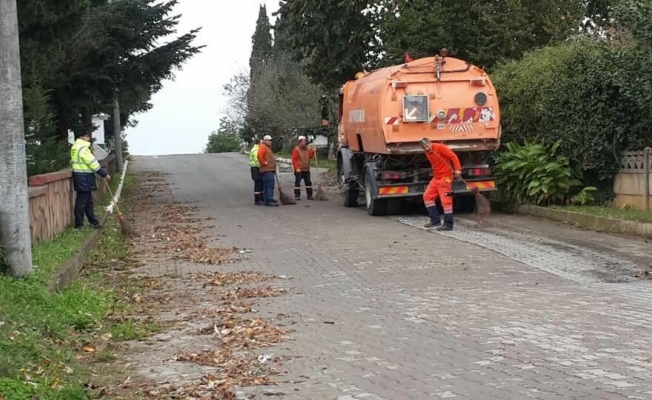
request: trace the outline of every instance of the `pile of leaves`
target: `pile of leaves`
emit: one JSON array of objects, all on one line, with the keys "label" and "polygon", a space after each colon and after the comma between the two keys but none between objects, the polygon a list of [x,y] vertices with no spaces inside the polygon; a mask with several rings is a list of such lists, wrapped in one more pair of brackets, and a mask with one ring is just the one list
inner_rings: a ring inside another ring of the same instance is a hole
[{"label": "pile of leaves", "polygon": [[276,288],[270,286],[266,287],[244,288],[238,287],[223,294],[222,300],[228,301],[233,300],[255,298],[277,297],[283,295],[281,294],[287,293],[285,289]]},{"label": "pile of leaves", "polygon": [[191,279],[207,279],[206,285],[213,286],[223,286],[236,284],[240,285],[244,284],[265,282],[274,278],[273,276],[259,272],[249,271],[251,272],[243,272],[223,273],[219,272],[211,273],[200,273],[191,275]]}]

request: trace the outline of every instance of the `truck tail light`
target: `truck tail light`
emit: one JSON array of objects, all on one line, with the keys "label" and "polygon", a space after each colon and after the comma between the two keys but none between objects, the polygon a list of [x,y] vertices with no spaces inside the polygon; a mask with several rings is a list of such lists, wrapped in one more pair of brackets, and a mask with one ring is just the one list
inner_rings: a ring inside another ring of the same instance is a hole
[{"label": "truck tail light", "polygon": [[470,80],[471,85],[473,86],[482,87],[486,85],[486,80],[483,78],[474,78]]},{"label": "truck tail light", "polygon": [[381,175],[382,180],[398,180],[403,179],[405,178],[405,174],[404,172],[390,171],[383,171]]},{"label": "truck tail light", "polygon": [[472,177],[485,176],[491,175],[491,171],[489,167],[480,167],[478,168],[471,168],[467,170],[467,174]]}]

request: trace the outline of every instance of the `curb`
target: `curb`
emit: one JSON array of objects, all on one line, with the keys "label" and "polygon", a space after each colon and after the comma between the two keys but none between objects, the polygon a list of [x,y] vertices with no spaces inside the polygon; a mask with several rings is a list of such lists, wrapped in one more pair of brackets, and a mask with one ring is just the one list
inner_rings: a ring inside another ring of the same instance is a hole
[{"label": "curb", "polygon": [[[81,271],[85,260],[90,252],[94,247],[102,234],[102,230],[94,230],[84,241],[71,258],[70,258],[61,265],[58,270],[50,279],[48,287],[50,292],[60,292],[76,279]],[[109,217],[109,213],[105,212],[103,216],[99,219],[101,224],[104,225]]]},{"label": "curb", "polygon": [[[51,292],[60,292],[76,279],[81,271],[89,253],[95,247],[101,236],[104,230],[93,230],[69,259],[62,263],[57,272],[49,279],[48,290]],[[107,220],[113,211],[113,207],[107,207],[103,214],[99,219],[101,225],[105,225]],[[119,188],[120,192],[124,183],[124,178],[127,171],[128,161],[126,161],[123,168],[123,172]],[[117,200],[119,200],[120,193],[115,193]],[[114,206],[112,201],[111,206]]]},{"label": "curb", "polygon": [[580,228],[603,232],[642,237],[652,240],[652,223],[646,223],[634,221],[623,220],[571,211],[546,208],[537,206],[525,205],[514,207],[509,206],[503,203],[492,201],[492,204],[496,209],[517,214],[528,215],[548,219],[567,224],[573,225]]}]

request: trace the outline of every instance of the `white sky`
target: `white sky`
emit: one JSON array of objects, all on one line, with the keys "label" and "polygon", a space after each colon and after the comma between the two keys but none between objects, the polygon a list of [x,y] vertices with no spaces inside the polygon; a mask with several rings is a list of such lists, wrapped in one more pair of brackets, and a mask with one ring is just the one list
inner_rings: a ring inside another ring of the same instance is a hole
[{"label": "white sky", "polygon": [[175,73],[176,77],[175,81],[165,81],[163,89],[154,95],[151,101],[154,107],[147,113],[134,116],[139,122],[138,127],[127,130],[127,139],[130,153],[134,155],[154,155],[200,153],[205,146],[209,134],[218,128],[220,118],[224,115],[227,100],[223,94],[223,87],[236,72],[247,69],[251,48],[251,40],[254,32],[260,4],[265,4],[271,21],[271,14],[278,9],[278,0],[242,0],[238,1],[214,0],[180,0],[176,8],[176,14],[182,14],[177,32],[182,33],[194,28],[203,27],[195,43],[206,46],[201,52],[184,65],[182,70]]}]

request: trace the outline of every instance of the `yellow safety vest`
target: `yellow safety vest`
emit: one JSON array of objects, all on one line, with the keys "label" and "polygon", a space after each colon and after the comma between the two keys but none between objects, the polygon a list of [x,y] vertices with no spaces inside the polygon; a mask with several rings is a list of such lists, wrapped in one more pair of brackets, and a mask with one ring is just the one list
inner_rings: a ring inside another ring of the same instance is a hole
[{"label": "yellow safety vest", "polygon": [[250,152],[250,166],[253,167],[260,167],[260,164],[257,157],[259,148],[259,144],[255,144]]},{"label": "yellow safety vest", "polygon": [[78,139],[73,145],[71,149],[71,167],[74,173],[95,173],[102,167],[91,151],[89,146],[92,144],[81,139]]}]

